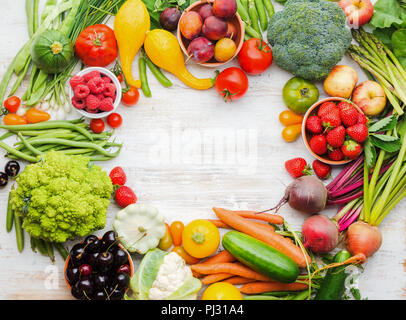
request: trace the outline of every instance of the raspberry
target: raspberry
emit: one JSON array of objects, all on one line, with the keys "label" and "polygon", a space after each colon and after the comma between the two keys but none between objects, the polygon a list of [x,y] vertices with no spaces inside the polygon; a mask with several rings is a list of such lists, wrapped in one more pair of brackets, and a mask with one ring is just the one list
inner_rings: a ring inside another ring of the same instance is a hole
[{"label": "raspberry", "polygon": [[94,110],[93,110],[86,108],[85,111],[89,113],[96,114],[94,113],[98,113],[98,109]]},{"label": "raspberry", "polygon": [[113,101],[112,98],[106,97],[108,98],[105,98],[101,101],[99,106],[99,110],[106,112],[110,111],[114,109]]},{"label": "raspberry", "polygon": [[116,90],[116,88],[114,84],[112,83],[108,83],[107,85],[106,83],[103,91],[103,94],[107,97],[111,97],[115,96]]},{"label": "raspberry", "polygon": [[97,110],[99,108],[100,104],[100,100],[94,95],[91,94],[86,97],[86,102],[87,110]]},{"label": "raspberry", "polygon": [[104,99],[105,97],[106,96],[102,93],[97,94],[95,95],[100,101]]},{"label": "raspberry", "polygon": [[83,76],[84,80],[87,82],[93,78],[98,77],[102,76],[101,75],[100,72],[96,71],[92,71],[84,75]]},{"label": "raspberry", "polygon": [[76,75],[72,77],[71,77],[69,81],[70,85],[71,85],[72,89],[75,89],[76,86],[80,84],[85,84],[85,81],[83,77]]},{"label": "raspberry", "polygon": [[80,84],[76,86],[74,90],[74,96],[80,99],[84,99],[85,98],[89,95],[90,91],[89,87],[83,84]]},{"label": "raspberry", "polygon": [[85,108],[85,101],[86,100],[82,99],[76,97],[73,97],[71,100],[72,104],[76,109],[80,109],[80,110]]},{"label": "raspberry", "polygon": [[91,93],[95,94],[102,93],[104,89],[105,85],[105,83],[102,79],[101,77],[95,77],[91,79],[90,79],[87,84],[89,88]]},{"label": "raspberry", "polygon": [[111,83],[112,81],[110,77],[106,76],[102,76],[102,80],[106,83]]}]

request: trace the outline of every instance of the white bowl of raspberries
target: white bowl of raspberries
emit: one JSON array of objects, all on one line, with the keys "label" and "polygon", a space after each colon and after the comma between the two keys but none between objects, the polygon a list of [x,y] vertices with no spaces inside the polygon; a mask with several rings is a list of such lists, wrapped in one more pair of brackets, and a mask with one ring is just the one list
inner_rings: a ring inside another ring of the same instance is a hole
[{"label": "white bowl of raspberries", "polygon": [[103,118],[107,116],[115,110],[121,102],[122,90],[120,82],[112,72],[104,68],[98,67],[90,67],[82,70],[69,79],[70,88],[69,93],[72,105],[79,113],[88,118]]},{"label": "white bowl of raspberries", "polygon": [[304,117],[302,128],[302,136],[305,146],[312,155],[319,160],[325,163],[333,165],[341,165],[350,162],[359,157],[363,150],[363,144],[368,136],[367,118],[359,107],[352,102],[346,99],[338,97],[331,97],[318,102],[308,109]]}]

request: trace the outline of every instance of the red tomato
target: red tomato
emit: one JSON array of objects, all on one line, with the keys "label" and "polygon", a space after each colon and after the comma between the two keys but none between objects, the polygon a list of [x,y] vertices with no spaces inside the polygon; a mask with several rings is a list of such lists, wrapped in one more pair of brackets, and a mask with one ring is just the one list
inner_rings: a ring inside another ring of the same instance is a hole
[{"label": "red tomato", "polygon": [[236,67],[231,67],[222,71],[217,77],[215,83],[215,87],[218,93],[223,96],[225,101],[234,101],[240,99],[246,92],[248,88],[248,79],[245,73],[240,69]]},{"label": "red tomato", "polygon": [[92,119],[90,123],[90,128],[93,132],[97,134],[103,132],[103,131],[105,127],[104,121],[101,119]]},{"label": "red tomato", "polygon": [[122,116],[117,113],[112,113],[108,116],[107,117],[107,122],[109,126],[113,128],[117,128],[121,126],[122,122]]},{"label": "red tomato", "polygon": [[123,82],[124,79],[122,73],[120,73],[117,77],[117,78],[120,83]]},{"label": "red tomato", "polygon": [[116,59],[118,54],[117,43],[113,30],[105,24],[97,24],[85,28],[79,35],[75,43],[75,51],[79,58],[88,66],[95,66],[104,67],[110,64]]},{"label": "red tomato", "polygon": [[124,104],[128,106],[132,106],[136,104],[138,102],[139,98],[139,92],[137,88],[135,87],[130,87],[128,90],[123,93],[122,102]]},{"label": "red tomato", "polygon": [[269,45],[268,45],[263,41],[257,38],[251,38],[243,43],[243,45],[238,55],[238,61],[241,67],[247,74],[252,75],[257,75],[263,73],[272,64],[273,58],[272,51]]},{"label": "red tomato", "polygon": [[21,99],[18,97],[16,96],[12,96],[10,97],[4,101],[4,107],[11,113],[16,113],[21,103]]}]

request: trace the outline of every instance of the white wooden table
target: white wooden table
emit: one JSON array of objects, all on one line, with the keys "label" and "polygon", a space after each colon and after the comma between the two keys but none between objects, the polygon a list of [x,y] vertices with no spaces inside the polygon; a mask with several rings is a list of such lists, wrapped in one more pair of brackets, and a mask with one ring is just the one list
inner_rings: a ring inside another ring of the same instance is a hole
[{"label": "white wooden table", "polygon": [[[274,65],[266,73],[257,77],[249,77],[250,87],[245,97],[238,102],[224,103],[214,89],[202,92],[188,88],[172,75],[167,75],[175,84],[170,88],[163,88],[149,72],[149,80],[153,98],[141,97],[138,104],[131,108],[120,106],[118,110],[125,122],[116,132],[116,136],[125,144],[120,156],[114,160],[102,164],[107,171],[117,165],[123,166],[128,176],[128,185],[134,189],[140,202],[153,204],[165,215],[168,221],[179,220],[187,222],[197,218],[214,218],[211,207],[218,206],[232,208],[267,209],[275,205],[283,195],[285,188],[292,180],[284,170],[284,160],[303,155],[308,161],[313,161],[300,139],[289,145],[281,139],[282,126],[278,120],[279,113],[285,109],[281,94],[282,86],[293,76]],[[0,192],[0,226],[0,299],[72,299],[63,280],[63,261],[57,254],[55,264],[51,264],[48,258],[32,252],[26,235],[26,248],[21,254],[17,251],[14,231],[8,234],[5,230],[5,216],[9,185]],[[381,250],[365,264],[365,270],[359,280],[361,293],[370,299],[405,299],[406,295],[406,213],[406,201],[402,201],[382,224],[383,242]],[[7,66],[27,38],[24,0],[3,0],[0,27],[0,77],[4,74]],[[295,229],[299,231],[305,216],[285,206],[279,211]],[[213,76],[214,70],[190,64],[189,69],[196,75],[202,77]],[[111,224],[118,207],[112,203],[109,208],[106,230],[111,229]],[[359,70],[360,81],[366,79],[360,69],[346,57],[342,63],[351,65]],[[332,217],[336,209],[332,208],[326,212]],[[4,158],[0,163],[0,169],[8,160]],[[319,83],[321,98],[325,95]],[[234,61],[226,66],[237,65]],[[134,71],[138,69],[134,61]]]}]

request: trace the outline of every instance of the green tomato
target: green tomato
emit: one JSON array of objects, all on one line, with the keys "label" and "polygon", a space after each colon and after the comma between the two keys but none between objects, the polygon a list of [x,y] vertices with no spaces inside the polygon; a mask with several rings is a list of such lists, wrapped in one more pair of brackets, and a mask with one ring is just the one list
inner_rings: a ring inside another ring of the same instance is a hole
[{"label": "green tomato", "polygon": [[304,114],[312,105],[318,101],[319,97],[319,91],[317,87],[311,82],[307,80],[298,77],[294,77],[288,81],[285,85],[283,89],[283,99],[287,107],[295,113]]}]

